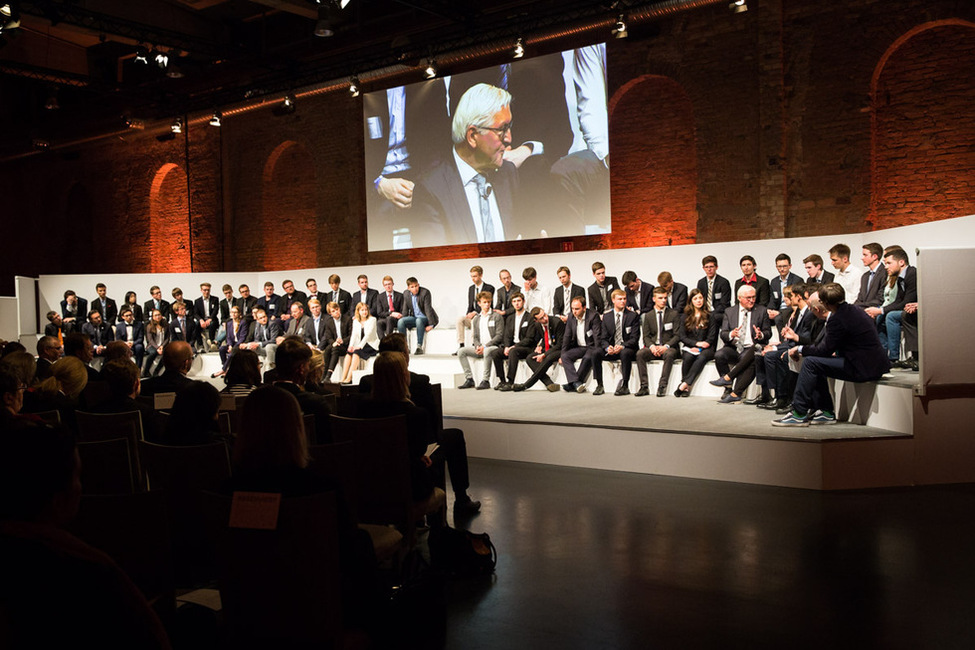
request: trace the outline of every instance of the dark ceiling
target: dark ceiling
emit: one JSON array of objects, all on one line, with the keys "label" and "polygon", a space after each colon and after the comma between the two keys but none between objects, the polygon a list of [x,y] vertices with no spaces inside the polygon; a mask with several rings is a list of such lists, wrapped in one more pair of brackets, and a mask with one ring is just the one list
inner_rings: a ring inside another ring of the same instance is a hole
[{"label": "dark ceiling", "polygon": [[[89,131],[117,126],[125,115],[150,120],[222,107],[311,85],[361,75],[365,81],[373,71],[420,64],[421,60],[510,40],[512,44],[519,36],[615,21],[617,13],[673,3],[618,0],[350,0],[343,9],[333,0],[2,0],[0,8],[9,3],[20,20],[19,28],[0,31],[0,122],[9,132],[0,145],[0,157],[36,139],[75,138],[80,127]],[[167,69],[135,61],[138,49],[167,52],[171,60]],[[335,35],[320,38],[313,33],[322,18],[328,21]],[[58,109],[45,109],[54,99]],[[176,67],[182,76],[172,77]]]}]

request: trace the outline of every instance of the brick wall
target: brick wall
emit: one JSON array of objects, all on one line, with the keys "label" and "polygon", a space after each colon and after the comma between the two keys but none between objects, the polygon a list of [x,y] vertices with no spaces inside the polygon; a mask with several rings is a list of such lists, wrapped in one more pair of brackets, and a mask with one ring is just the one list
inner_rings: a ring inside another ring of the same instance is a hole
[{"label": "brick wall", "polygon": [[[851,232],[974,213],[972,132],[975,128],[975,40],[971,26],[936,22],[975,23],[975,4],[940,0],[851,0],[841,3],[754,0],[745,14],[732,15],[722,4],[661,20],[654,36],[611,41],[607,45],[611,115],[613,234],[569,239],[576,250]],[[0,192],[6,254],[0,257],[0,292],[10,293],[13,274],[167,270],[241,270],[365,264],[559,251],[566,239],[375,253],[366,251],[361,100],[336,92],[299,98],[295,114],[275,118],[268,107],[226,117],[220,130],[194,122],[182,136],[161,143],[150,133],[131,131],[84,145],[0,163]],[[163,165],[174,165],[156,197],[182,238],[182,247],[159,245],[172,234],[153,224],[152,182]]]}]

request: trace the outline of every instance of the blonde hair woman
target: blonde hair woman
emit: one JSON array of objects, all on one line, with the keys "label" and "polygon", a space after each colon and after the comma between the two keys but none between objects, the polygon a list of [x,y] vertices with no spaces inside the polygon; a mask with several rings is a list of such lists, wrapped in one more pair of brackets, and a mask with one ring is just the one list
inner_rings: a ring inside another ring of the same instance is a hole
[{"label": "blonde hair woman", "polygon": [[379,346],[379,340],[377,330],[377,319],[371,315],[367,304],[360,302],[355,306],[351,337],[343,368],[343,375],[340,383],[351,383],[353,369],[358,369],[360,360],[365,360],[374,356]]}]

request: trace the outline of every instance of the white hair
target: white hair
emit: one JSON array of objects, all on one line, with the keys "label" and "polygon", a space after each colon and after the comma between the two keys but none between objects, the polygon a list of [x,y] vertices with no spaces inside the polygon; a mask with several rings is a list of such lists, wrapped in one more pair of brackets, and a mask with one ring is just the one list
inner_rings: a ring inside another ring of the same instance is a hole
[{"label": "white hair", "polygon": [[748,292],[749,290],[753,293],[757,294],[756,290],[752,285],[746,284],[742,284],[737,291],[737,296],[740,298],[743,294]]},{"label": "white hair", "polygon": [[468,128],[472,126],[483,126],[489,124],[498,112],[510,105],[511,95],[506,90],[487,84],[481,83],[473,86],[466,91],[458,102],[452,121],[452,138],[454,145],[465,141]]}]

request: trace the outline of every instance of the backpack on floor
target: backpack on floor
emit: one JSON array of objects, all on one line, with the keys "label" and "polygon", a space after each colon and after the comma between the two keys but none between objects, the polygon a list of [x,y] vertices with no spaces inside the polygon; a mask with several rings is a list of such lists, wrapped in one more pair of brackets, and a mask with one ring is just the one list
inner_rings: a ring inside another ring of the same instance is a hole
[{"label": "backpack on floor", "polygon": [[430,542],[429,541],[432,564],[444,570],[454,577],[467,577],[493,574],[497,563],[497,551],[488,534],[457,530],[446,526],[431,529]]}]

